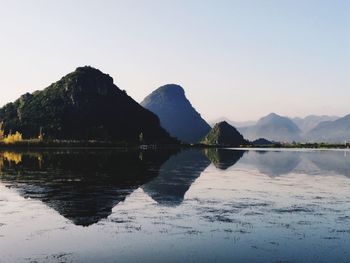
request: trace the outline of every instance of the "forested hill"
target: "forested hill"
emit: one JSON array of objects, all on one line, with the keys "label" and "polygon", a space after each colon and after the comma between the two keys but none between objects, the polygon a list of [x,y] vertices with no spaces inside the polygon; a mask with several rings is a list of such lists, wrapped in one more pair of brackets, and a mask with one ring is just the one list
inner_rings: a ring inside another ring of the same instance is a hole
[{"label": "forested hill", "polygon": [[59,139],[91,140],[138,141],[141,133],[144,140],[151,142],[173,142],[170,136],[160,125],[159,117],[141,106],[113,83],[113,78],[92,67],[78,67],[74,72],[68,74],[42,91],[37,91],[31,94],[27,93],[14,102],[6,105],[0,109],[0,119],[3,123],[5,133],[17,131],[21,132],[25,138],[36,138],[41,129],[46,138]]}]

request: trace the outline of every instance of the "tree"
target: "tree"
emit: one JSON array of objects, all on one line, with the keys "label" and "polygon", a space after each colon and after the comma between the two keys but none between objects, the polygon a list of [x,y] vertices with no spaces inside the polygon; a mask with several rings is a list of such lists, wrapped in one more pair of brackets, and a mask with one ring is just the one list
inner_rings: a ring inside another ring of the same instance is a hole
[{"label": "tree", "polygon": [[141,132],[139,136],[139,140],[140,144],[143,144],[144,140],[144,136],[142,132]]},{"label": "tree", "polygon": [[43,130],[41,126],[40,128],[39,135],[38,137],[39,141],[43,141],[44,137],[44,135],[42,131]]},{"label": "tree", "polygon": [[0,140],[3,140],[4,138],[5,133],[4,135],[3,125],[3,122],[1,122],[0,125]]}]

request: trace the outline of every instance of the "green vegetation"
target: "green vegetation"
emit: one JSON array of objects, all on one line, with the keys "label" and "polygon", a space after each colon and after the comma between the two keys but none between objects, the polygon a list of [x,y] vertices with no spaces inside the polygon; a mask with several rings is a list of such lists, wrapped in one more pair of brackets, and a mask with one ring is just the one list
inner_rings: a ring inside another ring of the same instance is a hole
[{"label": "green vegetation", "polygon": [[236,147],[247,144],[247,142],[243,137],[235,128],[224,121],[219,123],[214,126],[210,132],[206,135],[202,141],[202,143],[206,145],[217,146],[227,146]]},{"label": "green vegetation", "polygon": [[[142,132],[144,143],[177,143],[160,125],[160,121],[156,115],[145,109],[114,84],[111,77],[92,67],[81,67],[72,72],[43,90],[25,94],[13,103],[9,103],[0,109],[0,119],[3,123],[0,137],[9,136],[14,131],[18,131],[28,143],[36,144],[40,141],[52,141],[56,140],[67,141],[99,141],[139,143],[139,136]],[[13,139],[19,139],[18,133]],[[27,140],[34,139],[34,141]]]},{"label": "green vegetation", "polygon": [[[205,122],[187,99],[184,90],[180,86],[172,84],[162,86],[147,97],[142,103],[144,108],[116,86],[110,76],[92,67],[79,67],[74,72],[70,73],[43,90],[25,94],[13,103],[9,103],[0,109],[0,147],[18,146],[22,147],[77,146],[81,147],[90,146],[133,146],[143,144],[179,145],[179,141],[171,137],[163,127],[167,129],[171,134],[188,143],[196,143],[202,139],[201,144],[195,147],[238,147],[303,148],[349,148],[348,137],[348,132],[350,128],[350,114],[334,121],[322,122],[310,131],[315,134],[309,139],[320,143],[285,143],[289,141],[301,141],[300,130],[290,119],[275,114],[271,114],[262,119],[252,128],[239,128],[247,137],[260,138],[256,134],[263,134],[263,138],[275,137],[274,141],[285,141],[281,143],[260,139],[250,142],[246,141],[237,129],[225,122],[218,123],[210,131],[210,126]],[[345,144],[333,143],[344,140]]]},{"label": "green vegetation", "polygon": [[0,143],[7,144],[14,144],[23,141],[23,138],[21,133],[17,132],[13,134],[11,132],[7,135],[5,135],[5,133],[3,129],[3,122],[1,122],[0,125]]}]

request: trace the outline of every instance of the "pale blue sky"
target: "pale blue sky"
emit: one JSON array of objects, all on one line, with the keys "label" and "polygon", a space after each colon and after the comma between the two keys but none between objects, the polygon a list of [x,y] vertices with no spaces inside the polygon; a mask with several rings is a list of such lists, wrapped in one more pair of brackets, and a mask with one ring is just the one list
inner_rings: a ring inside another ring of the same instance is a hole
[{"label": "pale blue sky", "polygon": [[182,0],[97,1],[0,0],[0,105],[13,100],[25,92],[44,88],[79,66],[90,65],[98,68],[112,76],[116,84],[139,102],[154,89],[166,83],[177,83],[183,86],[190,101],[207,120],[223,116],[235,120],[247,120],[256,119],[272,111],[283,115],[300,116],[311,114],[344,115],[350,113],[350,0],[339,1],[335,0],[256,0],[226,1]]}]

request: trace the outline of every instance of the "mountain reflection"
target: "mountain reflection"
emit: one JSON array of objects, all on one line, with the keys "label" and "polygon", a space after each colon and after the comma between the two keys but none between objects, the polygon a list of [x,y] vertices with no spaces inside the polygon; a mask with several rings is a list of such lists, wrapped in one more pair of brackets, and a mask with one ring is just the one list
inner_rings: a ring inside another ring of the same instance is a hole
[{"label": "mountain reflection", "polygon": [[185,193],[187,192],[192,184],[210,164],[210,162],[203,153],[201,150],[188,150],[187,151],[183,151],[173,156],[165,163],[161,167],[157,177],[142,187],[145,193],[147,193],[150,197],[161,205],[174,206],[181,204],[184,198]]},{"label": "mountain reflection", "polygon": [[247,165],[256,168],[261,173],[272,177],[276,177],[292,173],[314,175],[323,175],[334,174],[346,176],[350,178],[350,155],[345,151],[249,151],[244,156],[240,162],[241,165]]},{"label": "mountain reflection", "polygon": [[249,151],[242,160],[243,163],[249,164],[253,166],[261,173],[274,177],[290,173],[296,168],[301,161],[300,154],[296,152],[288,151],[283,152],[273,151]]},{"label": "mountain reflection", "polygon": [[182,203],[185,195],[193,183],[212,162],[219,169],[217,173],[235,165],[249,169],[256,169],[261,173],[274,177],[292,173],[314,175],[329,175],[337,174],[346,176],[350,178],[350,155],[346,151],[245,151],[225,149],[216,149],[172,150],[149,150],[145,151],[131,150],[126,151],[116,150],[59,150],[28,152],[0,152],[0,181],[13,188],[25,198],[38,199],[77,225],[87,226],[95,223],[111,214],[112,208],[122,201],[137,188],[141,187],[147,195],[161,205],[170,206],[176,206]]},{"label": "mountain reflection", "polygon": [[245,151],[241,150],[221,149],[213,148],[207,148],[209,149],[205,149],[205,154],[209,160],[213,163],[216,168],[223,170],[225,170],[237,163],[242,157],[244,155]]},{"label": "mountain reflection", "polygon": [[24,198],[38,199],[77,225],[88,226],[110,215],[113,207],[123,200],[136,189],[158,175],[159,168],[170,156],[175,151],[148,151],[141,153],[137,151],[99,151],[55,151],[18,153],[14,152],[0,152],[1,181],[16,189]]},{"label": "mountain reflection", "polygon": [[[309,162],[316,166],[318,170],[317,174],[321,172],[324,174],[328,174],[330,173],[334,174],[343,175],[350,178],[350,157],[349,152],[343,151],[317,151],[313,152],[305,153],[305,160],[307,159]],[[304,170],[300,172],[311,173],[312,169],[311,165]]]}]

